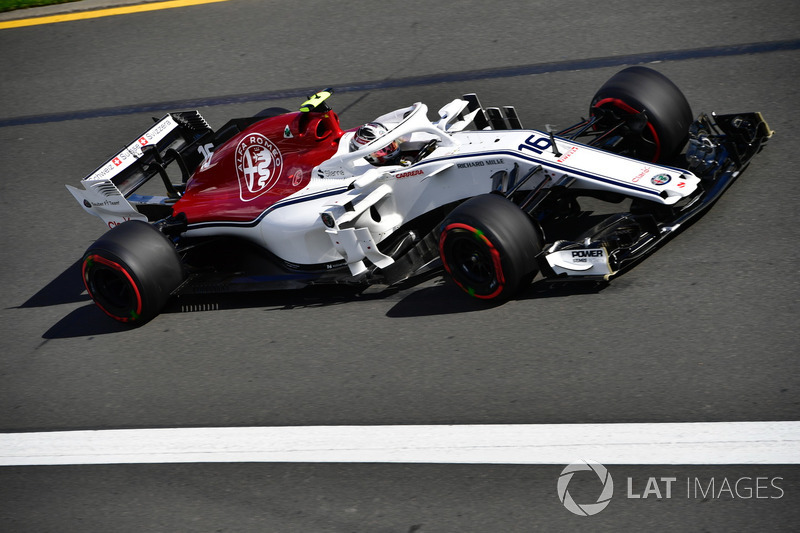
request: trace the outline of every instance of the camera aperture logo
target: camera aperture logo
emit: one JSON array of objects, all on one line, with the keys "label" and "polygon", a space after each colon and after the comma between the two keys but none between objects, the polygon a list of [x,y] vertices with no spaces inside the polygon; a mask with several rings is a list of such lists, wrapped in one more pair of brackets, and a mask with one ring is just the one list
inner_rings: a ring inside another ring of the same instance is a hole
[{"label": "camera aperture logo", "polygon": [[[613,495],[614,486],[612,478],[606,467],[598,463],[589,461],[583,461],[567,465],[561,473],[558,480],[557,489],[558,495],[561,502],[568,511],[580,516],[591,516],[600,512],[608,506]],[[595,503],[576,503],[567,488],[575,473],[580,471],[594,471],[603,487]]]}]

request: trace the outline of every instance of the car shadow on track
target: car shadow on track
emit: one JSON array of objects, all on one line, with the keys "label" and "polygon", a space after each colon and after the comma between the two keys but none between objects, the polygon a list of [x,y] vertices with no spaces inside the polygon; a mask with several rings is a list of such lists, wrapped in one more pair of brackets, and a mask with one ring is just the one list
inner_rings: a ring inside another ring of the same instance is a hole
[{"label": "car shadow on track", "polygon": [[47,307],[57,305],[91,300],[90,299],[81,280],[81,265],[82,261],[78,260],[53,280],[22,304],[18,308],[30,308]]},{"label": "car shadow on track", "polygon": [[84,287],[81,277],[81,259],[70,266],[27,300],[16,308],[20,309],[39,308],[68,304],[87,302],[88,304],[73,311],[59,321],[45,332],[42,337],[46,339],[80,337],[114,332],[123,330],[127,327],[109,319],[93,304]]},{"label": "car shadow on track", "polygon": [[50,328],[41,337],[45,339],[66,338],[88,336],[125,330],[125,326],[109,319],[94,305],[85,290],[81,277],[81,262],[79,259],[18,307],[17,309],[40,308],[73,303],[87,302],[87,304],[73,311]]},{"label": "car shadow on track", "polygon": [[[455,284],[448,280],[436,286],[428,287],[412,292],[403,298],[391,309],[387,312],[387,316],[395,318],[412,317],[478,312],[504,305],[505,301],[487,301],[465,295]],[[598,293],[606,287],[608,283],[600,283],[556,282],[540,280],[533,283],[511,300],[516,301],[572,296]]]},{"label": "car shadow on track", "polygon": [[[402,318],[480,312],[500,306],[506,302],[486,301],[466,296],[453,282],[443,279],[440,273],[433,272],[382,291],[363,291],[359,288],[341,285],[331,286],[315,286],[297,290],[247,292],[227,294],[193,295],[173,297],[161,314],[256,308],[284,311],[310,307],[324,307],[375,300],[397,301],[384,315],[390,318]],[[91,302],[81,281],[80,261],[77,261],[19,307],[24,308],[45,307],[70,303],[88,302],[72,311],[47,330],[41,337],[48,339],[83,337],[121,332],[136,327],[117,322],[109,318]],[[513,299],[517,301],[599,293],[608,283],[556,282],[537,280]]]},{"label": "car shadow on track", "polygon": [[[335,305],[361,299],[352,289],[319,287],[292,291],[271,291],[210,295],[198,295],[172,298],[160,314],[165,314],[255,308],[265,308],[289,310],[304,307],[315,307]],[[126,331],[139,327],[147,327],[147,322],[139,324],[124,324],[110,318],[92,302],[85,292],[80,300],[90,303],[72,311],[47,330],[42,336],[45,339],[85,337]],[[58,301],[40,298],[38,307],[60,303],[68,303],[76,300]]]},{"label": "car shadow on track", "polygon": [[74,310],[51,327],[42,335],[42,339],[63,339],[81,337],[88,337],[125,331],[131,328],[106,316],[97,306],[91,303]]}]

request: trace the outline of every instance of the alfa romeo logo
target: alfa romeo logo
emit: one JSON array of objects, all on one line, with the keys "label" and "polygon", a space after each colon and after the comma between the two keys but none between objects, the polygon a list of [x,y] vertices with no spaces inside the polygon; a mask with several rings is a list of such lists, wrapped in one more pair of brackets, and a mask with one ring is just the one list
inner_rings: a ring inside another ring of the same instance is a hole
[{"label": "alfa romeo logo", "polygon": [[651,178],[651,182],[655,185],[664,185],[670,182],[671,178],[671,176],[667,174],[660,174]]},{"label": "alfa romeo logo", "polygon": [[243,201],[250,201],[267,192],[277,183],[282,171],[282,156],[277,147],[263,135],[255,133],[244,137],[237,146],[235,159],[236,163],[236,170],[240,188],[240,196]]},{"label": "alfa romeo logo", "polygon": [[[613,494],[613,481],[611,475],[603,465],[593,462],[580,462],[571,464],[564,468],[558,480],[557,489],[559,498],[566,509],[575,514],[581,516],[589,516],[594,515],[600,512],[609,504]],[[573,477],[574,473],[580,471],[593,471],[597,476],[602,484],[602,490],[596,502],[590,503],[580,504],[574,501],[568,490],[568,486]]]}]

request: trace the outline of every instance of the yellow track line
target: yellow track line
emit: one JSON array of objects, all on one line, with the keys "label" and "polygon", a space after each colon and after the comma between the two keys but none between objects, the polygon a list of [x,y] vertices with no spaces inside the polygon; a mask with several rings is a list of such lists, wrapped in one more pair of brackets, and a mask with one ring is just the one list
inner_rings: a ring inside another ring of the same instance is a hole
[{"label": "yellow track line", "polygon": [[0,29],[13,28],[37,25],[104,17],[174,8],[213,3],[224,2],[229,0],[172,0],[163,2],[149,3],[116,8],[112,8],[81,12],[56,15],[0,22]]}]

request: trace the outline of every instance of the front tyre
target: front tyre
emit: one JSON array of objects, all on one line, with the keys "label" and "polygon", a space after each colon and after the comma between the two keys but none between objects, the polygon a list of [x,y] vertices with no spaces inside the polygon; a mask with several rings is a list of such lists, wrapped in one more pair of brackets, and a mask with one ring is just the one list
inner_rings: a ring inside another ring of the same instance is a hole
[{"label": "front tyre", "polygon": [[184,278],[182,266],[175,247],[163,234],[150,224],[142,221],[127,221],[113,228],[92,244],[85,252],[82,265],[82,275],[87,291],[98,307],[111,317],[121,322],[139,324],[148,321],[157,315],[167,301],[172,291],[178,287]]},{"label": "front tyre", "polygon": [[599,129],[611,128],[621,121],[626,121],[632,125],[638,123],[634,118],[643,112],[642,121],[634,130],[640,130],[638,134],[629,136],[622,154],[651,162],[670,162],[680,151],[688,139],[689,128],[693,121],[693,117],[689,103],[678,87],[664,75],[650,68],[639,66],[634,66],[625,69],[612,76],[597,92],[592,99],[590,113],[601,118],[598,124]]},{"label": "front tyre", "polygon": [[439,249],[444,268],[456,284],[467,293],[477,298],[488,300],[504,300],[510,298],[521,288],[532,280],[538,270],[536,257],[542,246],[539,232],[529,217],[514,204],[501,195],[485,194],[470,199],[460,205],[449,214],[443,223],[439,243]]}]

